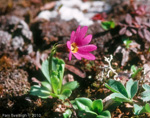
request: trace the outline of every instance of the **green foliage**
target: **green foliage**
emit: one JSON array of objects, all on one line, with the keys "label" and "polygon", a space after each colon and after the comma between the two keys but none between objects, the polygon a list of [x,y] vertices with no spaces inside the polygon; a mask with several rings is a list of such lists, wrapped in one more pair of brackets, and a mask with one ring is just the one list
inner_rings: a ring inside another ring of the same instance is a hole
[{"label": "green foliage", "polygon": [[122,37],[122,40],[124,44],[126,47],[126,48],[130,48],[129,47],[132,42],[133,41],[128,38],[130,37]]},{"label": "green foliage", "polygon": [[83,118],[111,118],[111,115],[109,111],[103,111],[103,104],[101,99],[96,100],[92,102],[89,98],[76,98],[75,100],[75,104],[77,107],[78,111],[78,115]]},{"label": "green foliage", "polygon": [[135,65],[132,65],[131,68],[131,73],[132,73],[131,77],[134,78],[135,78],[140,71],[142,71],[143,68],[139,68],[137,69]]},{"label": "green foliage", "polygon": [[93,101],[92,107],[95,112],[99,114],[100,114],[103,109],[103,105],[102,100],[98,99],[100,100],[97,100]]},{"label": "green foliage", "polygon": [[145,91],[141,93],[141,99],[144,101],[150,101],[150,86],[146,84],[145,84],[141,87],[143,87]]},{"label": "green foliage", "polygon": [[126,85],[126,89],[128,94],[128,97],[131,99],[135,96],[138,90],[138,82],[137,81],[133,81],[131,78],[127,83]]},{"label": "green foliage", "polygon": [[48,60],[45,60],[42,64],[42,69],[41,67],[42,72],[46,78],[48,82],[50,82],[51,84],[50,78],[50,74],[49,69],[50,65],[48,64],[50,64]]},{"label": "green foliage", "polygon": [[102,28],[106,30],[112,29],[115,28],[115,22],[113,21],[103,21],[101,24]]},{"label": "green foliage", "polygon": [[66,118],[70,118],[72,113],[73,112],[69,109],[68,109],[63,113],[63,117]]},{"label": "green foliage", "polygon": [[33,85],[31,88],[30,93],[31,95],[35,95],[42,98],[47,98],[51,96],[54,97],[58,97],[58,98],[63,100],[67,98],[71,95],[72,91],[73,90],[78,87],[78,83],[76,81],[72,82],[69,82],[64,85],[62,85],[63,78],[65,65],[64,61],[60,59],[52,57],[51,55],[49,58],[42,63],[42,72],[44,75],[46,79],[45,81],[41,82],[41,86],[39,85]]},{"label": "green foliage", "polygon": [[73,90],[76,89],[79,85],[77,81],[71,81],[73,82],[69,82],[65,84],[62,86],[62,90],[67,89]]},{"label": "green foliage", "polygon": [[33,85],[35,86],[32,86],[30,90],[30,94],[33,95],[38,96],[42,98],[48,98],[50,95],[50,91],[49,91],[42,86],[42,87],[38,85]]},{"label": "green foliage", "polygon": [[132,98],[134,97],[138,90],[138,83],[137,81],[133,81],[131,78],[128,82],[127,81],[126,88],[118,81],[111,79],[110,79],[107,84],[104,85],[113,92],[115,92],[111,94],[111,98],[115,101],[122,103],[123,102],[128,102],[132,103]]},{"label": "green foliage", "polygon": [[136,104],[134,104],[134,113],[135,115],[139,115],[143,113],[150,113],[150,106],[147,102],[145,105],[146,106],[140,106]]}]

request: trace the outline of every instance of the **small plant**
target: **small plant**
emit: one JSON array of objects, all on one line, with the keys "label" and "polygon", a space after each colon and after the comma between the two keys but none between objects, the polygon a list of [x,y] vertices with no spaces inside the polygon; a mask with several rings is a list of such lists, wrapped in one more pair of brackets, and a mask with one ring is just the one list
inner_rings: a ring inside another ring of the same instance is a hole
[{"label": "small plant", "polygon": [[70,118],[72,114],[72,111],[69,109],[67,109],[63,114],[63,118]]},{"label": "small plant", "polygon": [[101,99],[95,100],[92,102],[90,99],[86,98],[76,98],[75,100],[75,104],[77,107],[78,111],[78,115],[83,118],[111,118],[111,116],[110,112],[106,110],[107,111],[103,111],[103,103]]},{"label": "small plant", "polygon": [[127,49],[129,48],[131,43],[132,43],[132,40],[129,39],[129,37],[122,37],[122,40]]},{"label": "small plant", "polygon": [[40,85],[33,85],[31,88],[30,93],[31,95],[35,95],[42,98],[57,97],[62,100],[66,99],[67,98],[71,95],[72,91],[73,90],[78,87],[78,83],[76,81],[70,82],[67,83],[63,85],[62,83],[63,81],[64,70],[65,64],[63,60],[53,57],[55,51],[54,48],[49,58],[42,63],[42,67],[41,70],[44,75],[46,79],[45,81],[42,81]]},{"label": "small plant", "polygon": [[149,35],[150,37],[150,33],[149,28],[150,28],[149,21],[142,21],[142,18],[138,17],[137,16],[133,17],[129,14],[127,14],[124,21],[121,23],[119,23],[119,26],[121,26],[121,28],[119,32],[120,35],[125,35],[129,37],[133,35],[134,34],[138,34],[142,39],[146,39],[149,43],[150,42]]},{"label": "small plant", "polygon": [[133,81],[131,78],[127,83],[125,88],[124,85],[118,81],[111,79],[107,82],[109,83],[104,85],[113,92],[111,95],[111,97],[114,101],[122,103],[125,102],[133,103],[133,98],[136,94],[138,90],[138,83],[137,81]]},{"label": "small plant", "polygon": [[[69,82],[63,85],[63,79],[65,66],[65,62],[61,59],[55,58],[53,55],[57,52],[66,51],[68,52],[69,50],[69,59],[70,61],[72,57],[72,53],[78,60],[82,60],[80,59],[83,58],[90,60],[95,60],[95,56],[89,52],[96,50],[97,48],[98,47],[92,44],[89,44],[92,38],[92,35],[87,35],[85,38],[85,35],[88,29],[88,27],[86,26],[82,28],[79,26],[76,31],[77,32],[73,31],[71,35],[70,41],[67,41],[67,44],[62,44],[56,45],[52,48],[51,53],[47,60],[45,60],[42,64],[41,70],[44,76],[45,76],[45,80],[41,82],[37,81],[38,85],[33,85],[30,90],[30,94],[33,95],[37,96],[41,98],[50,98],[55,97],[61,100],[62,100],[62,104],[66,107],[63,112],[64,112],[63,115],[64,118],[70,118],[72,114],[72,112],[71,108],[73,108],[70,102],[65,102],[66,99],[71,96],[72,90],[76,89],[79,85],[78,82],[74,81],[73,82]],[[102,112],[102,115],[105,114],[107,115],[109,113],[100,111],[98,112]],[[60,111],[58,108],[56,111]]]},{"label": "small plant", "polygon": [[113,21],[103,21],[101,24],[102,28],[106,30],[112,29],[115,28],[115,22]]},{"label": "small plant", "polygon": [[143,68],[139,68],[137,69],[135,65],[132,65],[131,68],[131,78],[135,78],[139,72],[143,70]]},{"label": "small plant", "polygon": [[147,102],[145,105],[146,106],[140,106],[136,104],[134,104],[134,114],[136,115],[140,115],[144,113],[150,113],[150,106]]}]

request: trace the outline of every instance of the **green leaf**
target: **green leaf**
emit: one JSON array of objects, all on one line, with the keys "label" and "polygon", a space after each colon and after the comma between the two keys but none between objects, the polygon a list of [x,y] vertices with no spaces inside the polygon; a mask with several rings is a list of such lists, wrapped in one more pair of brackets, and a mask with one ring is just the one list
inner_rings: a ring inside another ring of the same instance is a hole
[{"label": "green leaf", "polygon": [[93,101],[92,107],[94,112],[95,111],[98,115],[99,114],[102,112],[103,108],[103,103],[101,99],[100,99]]},{"label": "green leaf", "polygon": [[130,48],[129,47],[132,42],[131,40],[126,40],[127,41],[124,41],[125,46],[126,44],[126,48]]},{"label": "green leaf", "polygon": [[51,83],[50,78],[50,69],[49,71],[50,64],[48,59],[43,62],[42,63],[42,69],[41,67],[42,72],[48,81],[49,82]]},{"label": "green leaf", "polygon": [[138,82],[137,81],[133,81],[133,79],[131,79],[127,82],[126,87],[126,88],[129,98],[133,99],[132,98],[134,97],[138,90]]},{"label": "green leaf", "polygon": [[147,102],[144,107],[143,105],[143,107],[136,104],[134,104],[134,113],[135,115],[139,115],[143,113],[150,113],[150,106]]},{"label": "green leaf", "polygon": [[65,62],[61,59],[60,59],[53,57],[52,60],[52,70],[55,71],[61,71],[63,73],[64,72]]},{"label": "green leaf", "polygon": [[77,110],[78,108],[76,104],[75,100],[71,100],[70,103],[72,104],[74,109]]},{"label": "green leaf", "polygon": [[[50,79],[51,77],[51,72],[56,71],[54,72],[59,72],[58,75],[59,73],[59,77],[63,78],[64,68],[65,64],[63,60],[61,59],[60,59],[53,57],[52,60],[50,60],[50,58],[50,57],[42,63],[42,69],[41,67],[42,72],[48,81],[49,82],[51,83]],[[50,70],[50,65],[52,68],[51,69],[53,70]],[[51,61],[53,62],[51,63],[50,61]]]},{"label": "green leaf", "polygon": [[79,110],[81,110],[85,111],[86,109],[91,110],[92,110],[92,101],[90,99],[86,98],[76,98],[75,101],[77,106]]},{"label": "green leaf", "polygon": [[119,93],[112,93],[111,96],[111,98],[115,101],[122,103],[123,102],[130,102],[132,101],[125,96]]},{"label": "green leaf", "polygon": [[61,94],[59,98],[61,98],[63,100],[69,97],[70,97],[70,96],[72,92],[70,89],[64,89]]},{"label": "green leaf", "polygon": [[137,74],[141,71],[142,71],[143,68],[138,68],[137,70],[135,65],[132,65],[131,67],[131,71],[132,75],[131,76],[132,78],[136,77]]},{"label": "green leaf", "polygon": [[100,112],[102,113],[95,118],[111,118],[111,116],[110,112],[106,110],[107,111]]},{"label": "green leaf", "polygon": [[59,98],[59,96],[51,92],[50,95],[51,96],[57,98]]},{"label": "green leaf", "polygon": [[35,86],[31,86],[30,93],[32,95],[37,96],[41,98],[48,98],[50,96],[50,92],[44,88],[42,88],[38,85],[33,85]]},{"label": "green leaf", "polygon": [[126,48],[130,48],[129,47],[132,42],[133,41],[128,38],[130,37],[122,37],[122,40],[124,44],[126,47]]},{"label": "green leaf", "polygon": [[64,61],[62,59],[54,58],[53,56],[52,61],[52,74],[50,75],[53,75],[53,73],[56,75],[59,80],[59,83],[57,85],[57,90],[58,88],[57,93],[60,94],[62,85],[63,78],[65,65]]},{"label": "green leaf", "polygon": [[92,101],[90,99],[86,98],[76,98],[75,100],[75,104],[76,104],[79,111],[78,110],[78,115],[83,118],[97,118],[97,117],[99,113],[99,117],[102,118],[106,117],[107,118],[111,118],[110,112],[108,111],[102,111],[103,109],[103,104],[101,99],[93,101],[93,104]]},{"label": "green leaf", "polygon": [[143,87],[145,91],[141,93],[141,99],[144,101],[150,101],[150,93],[149,95],[150,91],[150,86],[146,84],[142,85],[142,87]]},{"label": "green leaf", "polygon": [[111,21],[111,28],[110,26],[111,29],[115,28],[115,22]]},{"label": "green leaf", "polygon": [[47,89],[48,91],[52,92],[52,88],[50,83],[46,81],[41,82],[41,84],[43,85],[41,86]]},{"label": "green leaf", "polygon": [[104,21],[100,23],[102,24],[101,25],[103,29],[108,30],[114,28],[115,28],[115,22],[111,21]]},{"label": "green leaf", "polygon": [[115,93],[118,93],[118,91],[109,86],[106,82],[105,85],[109,90],[110,90]]},{"label": "green leaf", "polygon": [[141,93],[141,99],[144,101],[150,101],[150,90],[147,90]]},{"label": "green leaf", "polygon": [[150,90],[150,86],[146,84],[142,85],[142,87],[146,90]]},{"label": "green leaf", "polygon": [[59,85],[58,87],[60,81],[58,77],[57,78],[56,73],[53,72],[51,76],[53,76],[51,78],[51,82],[53,89],[54,93],[57,94],[58,94],[58,91],[59,87],[58,89]]},{"label": "green leaf", "polygon": [[62,90],[61,90],[64,71],[65,65],[64,61],[60,59],[53,57],[53,54],[56,52],[52,52],[49,58],[42,63],[42,69],[41,67],[42,73],[43,73],[47,80],[48,81],[45,81],[41,82],[42,87],[37,87],[37,85],[35,89],[35,87],[32,87],[31,92],[32,95],[36,95],[43,98],[49,97],[51,95],[52,97],[56,97],[60,98],[59,97],[64,99],[68,97],[69,95],[70,97],[71,91],[72,90],[68,90],[66,93],[65,90],[66,92],[65,88],[60,96],[60,94]]},{"label": "green leaf", "polygon": [[95,112],[91,111],[87,110],[89,111],[79,111],[78,115],[83,118],[96,118],[97,114]]},{"label": "green leaf", "polygon": [[150,106],[147,102],[146,104],[140,112],[139,114],[146,113],[150,113]]},{"label": "green leaf", "polygon": [[150,113],[150,104],[146,103],[145,108],[148,113]]},{"label": "green leaf", "polygon": [[131,67],[131,72],[134,73],[137,71],[136,67],[137,66],[133,65]]},{"label": "green leaf", "polygon": [[77,88],[79,85],[77,81],[71,81],[73,82],[69,82],[63,85],[62,90],[67,89],[73,90]]},{"label": "green leaf", "polygon": [[66,118],[71,118],[72,111],[69,109],[68,109],[63,113],[63,117]]},{"label": "green leaf", "polygon": [[134,113],[135,115],[139,115],[139,113],[142,109],[142,106],[140,106],[136,104],[132,105],[134,106]]},{"label": "green leaf", "polygon": [[113,92],[117,93],[121,93],[122,94],[126,97],[128,98],[128,94],[124,86],[118,81],[111,79],[107,82],[109,83],[104,85]]}]

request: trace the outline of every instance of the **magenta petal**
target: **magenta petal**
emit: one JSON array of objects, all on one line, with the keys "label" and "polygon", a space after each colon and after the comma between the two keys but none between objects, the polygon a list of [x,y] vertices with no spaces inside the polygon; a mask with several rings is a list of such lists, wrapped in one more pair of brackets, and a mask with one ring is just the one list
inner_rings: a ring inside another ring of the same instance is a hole
[{"label": "magenta petal", "polygon": [[82,41],[82,37],[83,39],[85,35],[88,29],[88,28],[89,27],[85,26],[81,29],[80,33],[80,37],[79,37]]},{"label": "magenta petal", "polygon": [[88,52],[96,50],[98,48],[94,45],[84,45],[86,46],[82,46],[78,48],[78,52]]},{"label": "magenta petal", "polygon": [[75,31],[72,31],[70,41],[71,43],[74,42],[75,38]]},{"label": "magenta petal", "polygon": [[80,36],[80,29],[81,31],[80,26],[78,26],[77,30],[76,30],[74,42],[78,44],[78,42],[80,42],[79,38]]},{"label": "magenta petal", "polygon": [[75,36],[78,37],[80,36],[80,27],[79,25],[76,31]]},{"label": "magenta petal", "polygon": [[77,53],[73,53],[74,56],[79,60],[81,60],[81,56]]},{"label": "magenta petal", "polygon": [[[77,32],[73,31],[71,35],[70,41],[67,41],[67,46],[70,51],[69,55],[69,59],[70,61],[72,57],[72,53],[78,60],[82,60],[80,59],[83,58],[90,60],[95,60],[95,56],[92,54],[88,52],[90,52],[95,50],[98,48],[94,45],[86,45],[89,44],[92,38],[92,35],[89,35],[85,37],[86,33],[88,29],[88,27],[86,26],[82,28],[79,26],[76,31]],[[74,48],[78,48],[77,52],[75,53],[71,52],[71,44],[74,43],[75,43],[75,46],[78,46]]]},{"label": "magenta petal", "polygon": [[92,38],[92,35],[87,35],[82,41],[80,45],[83,46],[81,45],[86,45],[90,43]]},{"label": "magenta petal", "polygon": [[86,52],[81,52],[83,53],[79,52],[78,53],[79,56],[88,60],[95,60],[95,56],[93,54]]},{"label": "magenta petal", "polygon": [[69,57],[69,62],[71,60],[72,56],[72,52],[70,50]]},{"label": "magenta petal", "polygon": [[72,50],[71,49],[71,42],[69,41],[67,41],[67,45],[68,49]]},{"label": "magenta petal", "polygon": [[83,43],[82,42],[86,33],[88,29],[87,25],[86,27],[85,25],[80,31],[80,32],[77,36],[75,41],[78,46],[81,46]]}]

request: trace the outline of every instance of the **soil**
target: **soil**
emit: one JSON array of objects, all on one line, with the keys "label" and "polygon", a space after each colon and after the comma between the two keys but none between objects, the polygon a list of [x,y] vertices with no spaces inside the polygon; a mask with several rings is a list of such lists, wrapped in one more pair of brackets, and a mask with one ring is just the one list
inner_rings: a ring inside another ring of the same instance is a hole
[{"label": "soil", "polygon": [[[47,0],[32,0],[28,1],[22,0],[23,1],[15,0],[16,1],[8,0],[1,0],[0,3],[0,116],[3,118],[7,118],[11,117],[10,114],[16,115],[21,114],[28,118],[38,117],[45,118],[61,118],[65,108],[60,100],[54,98],[42,99],[35,96],[31,96],[29,93],[30,87],[34,84],[33,77],[41,81],[44,78],[40,69],[41,65],[41,62],[47,58],[51,51],[52,47],[55,43],[61,44],[65,44],[70,38],[71,32],[76,30],[79,25],[78,21],[74,19],[67,21],[63,20],[58,16],[49,20],[37,19],[39,12],[41,12],[41,7],[48,3]],[[104,30],[99,22],[94,21],[94,24],[89,26],[87,34],[92,34],[93,36],[91,43],[97,46],[97,51],[92,52],[96,57],[96,61],[90,61],[83,59],[78,61],[74,56],[70,62],[68,59],[68,52],[60,52],[55,55],[64,60],[66,64],[65,71],[64,81],[71,81],[68,79],[72,79],[78,81],[80,85],[72,94],[68,101],[75,99],[77,97],[87,97],[93,100],[98,99],[103,99],[112,93],[109,90],[105,88],[104,83],[105,80],[100,76],[103,70],[101,67],[108,64],[104,61],[104,57],[109,57],[112,53],[113,57],[112,65],[119,74],[119,78],[124,78],[121,80],[125,80],[129,79],[130,69],[131,65],[135,65],[139,68],[144,66],[147,71],[149,67],[150,53],[150,41],[147,40],[138,36],[138,34],[135,34],[130,37],[135,43],[126,49],[122,41],[122,37],[119,33],[121,27],[118,23],[123,22],[127,13],[130,13],[131,10],[129,2],[120,2],[121,0],[117,1],[111,1],[110,5],[112,5],[112,9],[109,13],[108,11],[106,20],[110,20],[112,19],[116,22],[116,26],[114,29]],[[111,112],[112,118],[126,118],[135,117],[132,110],[123,104],[110,110]],[[142,114],[139,118],[150,118],[150,114]],[[138,80],[143,77],[142,71],[134,80]],[[149,83],[149,75],[145,79],[145,83]],[[62,105],[61,110],[57,111],[58,105]],[[148,14],[144,19],[150,20],[150,16]],[[77,118],[76,114],[72,114],[72,118]],[[48,9],[53,11],[54,6]],[[121,47],[119,51],[116,50],[119,46]],[[146,29],[150,30],[150,26]],[[49,3],[53,1],[49,0]],[[110,76],[113,77],[113,74]],[[98,80],[102,79],[102,81]],[[138,44],[140,47],[139,49]]]}]

